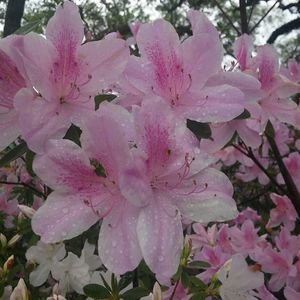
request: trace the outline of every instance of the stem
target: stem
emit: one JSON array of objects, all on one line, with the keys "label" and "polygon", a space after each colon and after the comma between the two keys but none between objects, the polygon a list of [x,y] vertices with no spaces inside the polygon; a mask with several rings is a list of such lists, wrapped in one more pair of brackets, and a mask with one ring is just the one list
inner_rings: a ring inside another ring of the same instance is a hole
[{"label": "stem", "polygon": [[0,184],[13,185],[20,185],[29,189],[33,191],[36,195],[45,199],[46,199],[46,198],[45,194],[44,194],[36,189],[32,186],[26,183],[22,182],[14,182],[0,181]]},{"label": "stem", "polygon": [[237,146],[235,145],[233,145],[235,148],[248,157],[258,166],[269,179],[282,193],[287,194],[287,192],[283,187],[279,185],[275,179],[274,179],[272,175],[269,174],[269,173],[259,161],[255,156],[251,148],[248,148],[248,147],[244,150],[248,151],[246,152]]},{"label": "stem", "polygon": [[239,0],[239,5],[240,15],[241,25],[242,33],[246,33],[247,35],[249,32],[248,23],[247,19],[248,21],[247,15],[246,4],[245,0]]},{"label": "stem", "polygon": [[300,217],[300,195],[296,185],[295,184],[286,166],[283,161],[279,150],[275,141],[272,137],[267,134],[266,135],[266,136],[272,150],[277,163],[287,188],[287,195],[290,199],[294,206],[297,212],[299,217]]},{"label": "stem", "polygon": [[169,300],[173,300],[173,299],[175,295],[176,290],[179,284],[180,278],[176,283],[174,287],[173,291]]},{"label": "stem", "polygon": [[228,15],[223,9],[221,5],[219,4],[217,0],[213,0],[213,1],[222,13],[223,15],[227,20],[233,28],[237,33],[239,35],[241,34],[239,30],[234,24],[231,19]]},{"label": "stem", "polygon": [[272,10],[279,1],[280,0],[277,0],[269,9],[261,18],[253,27],[250,31],[251,34],[259,25]]}]

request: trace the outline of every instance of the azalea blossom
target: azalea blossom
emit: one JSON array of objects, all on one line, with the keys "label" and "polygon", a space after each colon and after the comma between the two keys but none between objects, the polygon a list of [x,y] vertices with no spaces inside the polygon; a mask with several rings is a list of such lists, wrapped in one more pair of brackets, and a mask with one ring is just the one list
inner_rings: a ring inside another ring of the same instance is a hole
[{"label": "azalea blossom", "polygon": [[257,300],[257,298],[253,296],[253,290],[261,287],[264,283],[264,277],[262,272],[254,271],[250,270],[243,256],[239,254],[235,254],[227,263],[225,263],[218,273],[218,279],[221,281],[222,285],[220,288],[220,295],[223,300]]},{"label": "azalea blossom", "polygon": [[26,87],[26,80],[21,74],[13,58],[14,58],[10,50],[10,47],[17,37],[11,36],[0,40],[0,129],[1,133],[0,138],[0,150],[2,150],[15,140],[20,134],[20,127],[18,121],[18,114],[15,109],[13,101],[15,96],[18,92],[22,88]]},{"label": "azalea blossom", "polygon": [[28,249],[25,255],[27,260],[33,263],[39,264],[36,269],[31,272],[29,277],[30,283],[34,286],[39,286],[46,282],[50,273],[52,269],[59,261],[65,257],[66,253],[65,247],[63,243],[57,244],[46,244],[41,241],[39,241],[36,246],[33,246]]},{"label": "azalea blossom", "polygon": [[121,73],[125,67],[129,53],[125,41],[115,38],[89,42],[82,44],[84,36],[84,27],[77,6],[72,2],[67,0],[59,6],[47,25],[45,37],[34,33],[30,33],[18,39],[14,44],[14,51],[18,55],[31,86],[20,90],[15,97],[14,106],[19,115],[19,123],[22,124],[21,129],[22,135],[31,149],[36,152],[42,153],[47,140],[51,138],[62,138],[72,123],[80,125],[85,116],[94,109],[94,96],[110,85]]},{"label": "azalea blossom", "polygon": [[[153,99],[131,114],[121,107],[113,104],[103,103],[97,113],[87,121],[83,131],[82,142],[83,150],[70,141],[50,141],[46,154],[37,158],[34,163],[34,170],[53,190],[43,206],[36,212],[32,220],[33,230],[46,242],[55,242],[77,236],[103,217],[98,243],[100,258],[108,269],[118,274],[134,269],[143,257],[152,270],[163,277],[169,277],[176,272],[183,243],[181,215],[191,220],[207,223],[213,220],[224,220],[236,218],[237,212],[232,197],[232,186],[225,175],[209,166],[214,160],[198,148],[196,138],[185,127],[174,124],[174,115],[170,107],[159,99]],[[91,141],[102,141],[97,143]]]}]

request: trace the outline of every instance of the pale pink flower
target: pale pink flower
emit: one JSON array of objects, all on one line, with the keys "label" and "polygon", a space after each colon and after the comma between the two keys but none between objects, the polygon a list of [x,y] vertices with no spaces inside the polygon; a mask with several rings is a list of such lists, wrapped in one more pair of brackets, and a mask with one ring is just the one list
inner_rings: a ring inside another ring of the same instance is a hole
[{"label": "pale pink flower", "polygon": [[[97,113],[87,121],[83,129],[82,141],[83,149],[68,140],[52,141],[48,146],[46,154],[35,159],[34,170],[54,192],[50,194],[44,205],[37,211],[32,220],[33,229],[46,242],[53,242],[74,237],[86,230],[94,223],[103,218],[99,238],[99,255],[106,267],[115,273],[120,274],[134,269],[143,257],[152,270],[160,276],[169,277],[176,272],[183,243],[181,215],[191,220],[206,223],[215,220],[221,221],[234,218],[237,212],[232,196],[233,192],[232,187],[227,177],[219,171],[208,167],[214,160],[198,149],[196,139],[185,126],[176,124],[171,108],[158,99],[143,104],[141,108],[136,107],[133,114],[134,118],[122,107],[104,102]],[[95,168],[99,163],[102,167],[98,171],[102,176],[96,175]]]},{"label": "pale pink flower", "polygon": [[273,202],[276,206],[276,207],[271,210],[270,213],[270,219],[266,226],[270,228],[278,226],[282,223],[288,230],[293,230],[295,226],[295,222],[298,216],[296,211],[292,203],[288,197],[284,195],[283,196],[272,193],[271,196],[270,196]]},{"label": "pale pink flower", "polygon": [[223,300],[254,300],[258,299],[254,296],[254,289],[261,287],[264,283],[264,276],[262,272],[252,271],[248,266],[243,256],[239,254],[235,254],[229,261],[225,263],[218,273],[218,278],[222,284],[220,288],[220,295]]},{"label": "pale pink flower", "polygon": [[77,6],[70,1],[66,0],[57,9],[54,15],[50,20],[46,29],[46,39],[42,36],[35,33],[30,33],[17,40],[14,45],[15,49],[24,67],[25,72],[30,81],[32,88],[28,89],[23,89],[16,95],[14,105],[19,114],[19,120],[23,137],[32,150],[39,153],[43,152],[45,142],[51,138],[62,138],[72,123],[80,126],[82,120],[89,112],[94,110],[94,96],[115,81],[125,67],[129,54],[125,41],[116,38],[112,38],[90,42],[81,45],[84,37],[84,27]]},{"label": "pale pink flower", "polygon": [[18,122],[18,115],[15,109],[13,104],[13,100],[18,91],[26,86],[26,82],[24,78],[21,74],[17,67],[13,57],[10,50],[11,44],[18,38],[15,36],[10,36],[0,41],[0,129],[1,133],[0,138],[0,151],[2,150],[15,140],[20,134],[20,128]]},{"label": "pale pink flower", "polygon": [[284,288],[284,296],[285,296],[287,300],[299,300],[300,298],[300,292],[295,290],[292,288],[288,286]]},{"label": "pale pink flower", "polygon": [[175,110],[180,118],[189,118],[203,122],[222,122],[230,120],[242,113],[244,109],[244,94],[237,88],[225,83],[217,84],[213,82],[208,87],[206,84],[209,78],[221,71],[222,53],[222,47],[216,30],[204,14],[190,10],[189,15],[192,25],[193,35],[181,43],[176,31],[170,23],[161,19],[145,24],[140,25],[136,39],[141,54],[140,58],[134,57],[130,67],[124,73],[129,83],[143,93],[145,98],[152,94],[160,96]]}]

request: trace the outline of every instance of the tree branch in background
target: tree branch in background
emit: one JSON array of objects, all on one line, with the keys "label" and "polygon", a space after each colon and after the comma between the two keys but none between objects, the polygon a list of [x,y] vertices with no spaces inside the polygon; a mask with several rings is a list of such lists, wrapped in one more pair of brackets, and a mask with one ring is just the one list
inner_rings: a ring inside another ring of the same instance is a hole
[{"label": "tree branch in background", "polygon": [[300,195],[298,190],[288,170],[283,161],[275,140],[270,135],[266,134],[267,139],[269,143],[275,158],[279,168],[280,172],[281,173],[287,188],[287,195],[290,199],[294,206],[299,216],[300,216]]},{"label": "tree branch in background", "polygon": [[4,28],[3,37],[5,37],[15,32],[21,26],[21,22],[23,15],[24,12],[25,0],[9,0],[7,4],[7,7],[5,17],[5,21]]},{"label": "tree branch in background", "polygon": [[300,18],[297,18],[285,24],[284,24],[275,30],[270,36],[267,41],[267,43],[272,44],[274,43],[277,38],[281,35],[286,34],[292,31],[292,30],[299,29],[300,27]]},{"label": "tree branch in background", "polygon": [[213,1],[215,4],[219,9],[222,13],[225,18],[237,33],[239,35],[241,34],[239,30],[234,24],[232,21],[230,16],[228,16],[228,15],[223,9],[221,5],[219,4],[217,0],[213,0]]},{"label": "tree branch in background", "polygon": [[246,4],[245,0],[239,0],[239,7],[240,13],[241,27],[242,33],[246,33],[247,34],[249,33],[248,22],[246,6]]},{"label": "tree branch in background", "polygon": [[260,24],[267,16],[272,10],[276,5],[278,2],[279,4],[279,0],[277,0],[269,9],[261,18],[253,27],[250,31],[251,34]]}]

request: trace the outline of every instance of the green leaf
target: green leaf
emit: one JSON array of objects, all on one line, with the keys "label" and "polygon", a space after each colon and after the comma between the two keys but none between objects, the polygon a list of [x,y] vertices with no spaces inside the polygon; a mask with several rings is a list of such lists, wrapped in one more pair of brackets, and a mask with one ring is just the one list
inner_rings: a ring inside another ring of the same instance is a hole
[{"label": "green leaf", "polygon": [[0,283],[0,296],[1,298],[4,293],[4,290],[5,288],[3,283]]},{"label": "green leaf", "polygon": [[193,261],[187,265],[187,268],[196,269],[204,269],[210,267],[210,264],[204,261]]},{"label": "green leaf", "polygon": [[181,275],[183,271],[183,268],[180,264],[179,266],[176,273],[172,278],[174,281],[178,281],[181,276]]},{"label": "green leaf", "polygon": [[121,277],[121,278],[119,282],[119,289],[120,291],[127,287],[133,280],[133,276],[132,274],[134,273],[130,272],[128,272],[122,276]]},{"label": "green leaf", "polygon": [[181,276],[181,282],[184,288],[188,288],[190,281],[189,277],[187,273],[183,272]]},{"label": "green leaf", "polygon": [[234,120],[238,120],[247,119],[251,117],[251,114],[250,113],[246,108],[240,115],[235,118],[234,119]]},{"label": "green leaf", "polygon": [[145,296],[149,295],[150,292],[146,289],[142,287],[137,287],[127,291],[121,295],[121,299],[122,298],[126,300],[140,299],[141,297],[145,297]]},{"label": "green leaf", "polygon": [[208,295],[204,292],[199,292],[201,293],[197,293],[190,298],[188,299],[191,300],[205,300],[207,296]]},{"label": "green leaf", "polygon": [[26,153],[25,159],[26,161],[26,169],[30,176],[35,177],[35,174],[32,167],[33,162],[35,154],[35,153],[30,150],[29,149]]},{"label": "green leaf", "polygon": [[106,289],[110,291],[112,291],[109,285],[101,273],[100,275]]},{"label": "green leaf", "polygon": [[40,25],[41,21],[40,20],[37,20],[30,22],[16,30],[14,33],[18,35],[24,35],[33,31]]},{"label": "green leaf", "polygon": [[265,130],[265,134],[272,138],[276,137],[275,136],[275,133],[272,123],[269,121],[268,120]]},{"label": "green leaf", "polygon": [[108,289],[107,289],[103,286],[96,284],[88,284],[83,288],[84,292],[87,296],[92,298],[95,299],[105,299],[111,297],[111,294]]},{"label": "green leaf", "polygon": [[26,144],[27,143],[23,142],[12,149],[7,153],[0,159],[0,168],[7,165],[11,162],[22,156],[28,149]]},{"label": "green leaf", "polygon": [[206,139],[210,138],[212,133],[210,127],[207,123],[203,123],[187,119],[187,128],[191,130],[198,139],[198,140],[202,139]]},{"label": "green leaf", "polygon": [[98,110],[100,105],[103,101],[107,101],[109,102],[116,98],[118,96],[111,94],[101,94],[103,95],[99,95],[95,96],[94,100],[95,102],[95,110]]},{"label": "green leaf", "polygon": [[201,289],[205,290],[207,287],[207,285],[202,281],[198,278],[196,277],[190,277],[190,280],[192,284],[200,289]]},{"label": "green leaf", "polygon": [[64,139],[66,139],[70,140],[74,142],[78,145],[81,146],[80,139],[81,133],[82,133],[81,129],[73,124],[72,124],[68,130],[64,137]]}]

